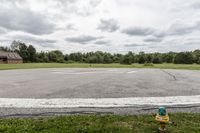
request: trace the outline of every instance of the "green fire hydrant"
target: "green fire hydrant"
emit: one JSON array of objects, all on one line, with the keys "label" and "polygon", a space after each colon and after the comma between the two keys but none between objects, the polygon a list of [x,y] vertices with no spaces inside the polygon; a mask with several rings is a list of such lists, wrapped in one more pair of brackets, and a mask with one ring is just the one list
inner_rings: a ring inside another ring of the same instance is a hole
[{"label": "green fire hydrant", "polygon": [[159,107],[159,110],[157,115],[156,116],[156,122],[157,120],[160,124],[159,129],[160,132],[165,132],[166,130],[166,126],[169,122],[169,116],[168,115],[165,107]]}]

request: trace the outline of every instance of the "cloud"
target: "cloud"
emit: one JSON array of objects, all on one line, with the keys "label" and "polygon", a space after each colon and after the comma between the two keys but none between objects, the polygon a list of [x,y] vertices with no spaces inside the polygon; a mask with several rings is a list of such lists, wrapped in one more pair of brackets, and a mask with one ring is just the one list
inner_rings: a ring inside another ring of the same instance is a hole
[{"label": "cloud", "polygon": [[191,4],[190,3],[190,8],[195,9],[200,9],[200,2],[198,1],[195,2]]},{"label": "cloud", "polygon": [[[131,27],[123,30],[122,33],[124,33],[131,36],[155,36],[155,38],[144,39],[144,41],[149,42],[158,42],[162,41],[161,38],[171,36],[177,36],[186,35],[194,32],[195,31],[200,31],[200,21],[196,21],[195,23],[191,24],[184,24],[184,22],[178,21],[174,23],[173,23],[165,30],[158,29],[154,29],[149,27]],[[158,39],[159,38],[161,39]]]},{"label": "cloud", "polygon": [[156,31],[154,34],[154,36],[159,37],[163,37],[174,36],[178,36],[190,34],[196,31],[200,31],[200,21],[198,21],[193,24],[185,24],[182,22],[176,22],[171,25],[170,26],[167,30],[163,31]]},{"label": "cloud", "polygon": [[33,44],[37,44],[43,47],[55,47],[55,42],[56,44],[57,40],[51,39],[40,38],[35,36],[25,35],[15,35],[11,37],[13,41],[14,40],[19,40],[23,42]]},{"label": "cloud", "polygon": [[123,30],[122,33],[124,33],[131,36],[145,36],[154,34],[155,30],[156,29],[151,28],[141,27],[130,27],[128,28]]},{"label": "cloud", "polygon": [[158,38],[153,37],[149,38],[144,39],[144,42],[161,42],[162,40],[162,38]]},{"label": "cloud", "polygon": [[76,43],[82,44],[86,44],[92,41],[94,41],[102,38],[104,37],[98,37],[86,35],[79,35],[81,36],[72,37],[68,37],[64,40],[66,41]]},{"label": "cloud", "polygon": [[[200,20],[199,18],[200,0],[194,0],[190,1],[186,0],[171,0],[167,1],[153,0],[86,0],[0,0],[0,38],[5,45],[10,44],[10,42],[5,40],[17,39],[32,43],[37,46],[38,50],[45,50],[54,45],[56,50],[57,49],[64,51],[68,53],[72,51],[90,51],[103,50],[113,52],[120,52],[125,50],[134,49],[135,52],[144,51],[151,51],[149,52],[157,51],[161,52],[177,50],[189,50],[199,48],[199,41],[193,39],[198,37],[200,34]],[[66,43],[73,44],[78,44],[76,45],[65,45]],[[191,41],[187,41],[186,38],[192,38]],[[20,36],[12,36],[20,33]],[[90,45],[82,45],[80,44],[92,44]],[[158,46],[163,46],[163,48],[158,48]],[[105,38],[101,39],[103,35]],[[132,13],[130,18],[130,13]]]},{"label": "cloud", "polygon": [[6,7],[2,5],[0,5],[1,10],[0,11],[0,27],[2,27],[11,31],[21,31],[33,34],[40,35],[45,34],[49,34],[53,33],[55,29],[55,25],[47,20],[46,16],[44,14],[38,13],[32,11],[27,8],[20,8],[15,4],[11,3],[13,4],[8,4],[11,5]]},{"label": "cloud", "polygon": [[116,20],[112,19],[102,19],[101,18],[100,23],[97,28],[98,29],[102,31],[113,32],[118,30],[119,28],[118,22]]},{"label": "cloud", "polygon": [[180,23],[175,23],[174,25],[173,23],[167,31],[166,35],[183,35],[191,33],[195,30],[196,30],[197,26],[196,28],[196,25],[187,25]]},{"label": "cloud", "polygon": [[57,8],[59,8],[63,10],[63,12],[77,15],[78,16],[86,17],[95,14],[96,10],[96,7],[98,7],[102,1],[103,0],[58,0],[57,3]]},{"label": "cloud", "polygon": [[100,41],[96,41],[95,44],[100,45],[104,45],[109,46],[110,44],[109,45],[110,41],[108,41],[98,40]]},{"label": "cloud", "polygon": [[0,27],[0,34],[5,33],[6,33],[6,30]]},{"label": "cloud", "polygon": [[124,47],[141,47],[147,45],[145,44],[125,44]]},{"label": "cloud", "polygon": [[103,1],[101,0],[90,0],[90,2],[89,2],[91,6],[96,7]]},{"label": "cloud", "polygon": [[76,0],[57,0],[57,3],[58,1],[61,5],[65,4],[74,3],[78,1]]},{"label": "cloud", "polygon": [[68,24],[66,27],[67,30],[71,30],[76,31],[78,29],[76,29],[74,24]]}]

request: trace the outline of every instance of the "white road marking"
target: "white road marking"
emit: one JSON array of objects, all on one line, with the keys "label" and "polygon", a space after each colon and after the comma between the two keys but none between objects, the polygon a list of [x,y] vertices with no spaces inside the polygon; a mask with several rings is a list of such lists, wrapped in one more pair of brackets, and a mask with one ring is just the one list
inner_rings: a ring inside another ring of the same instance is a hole
[{"label": "white road marking", "polygon": [[111,69],[106,71],[113,72],[119,72],[121,70],[115,69]]},{"label": "white road marking", "polygon": [[54,74],[59,74],[63,75],[67,74],[71,75],[69,74],[74,75],[78,75],[85,74],[98,73],[96,72],[51,72]]},{"label": "white road marking", "polygon": [[67,108],[86,107],[113,107],[128,107],[142,105],[185,105],[196,104],[200,104],[200,95],[195,95],[197,96],[182,96],[162,97],[142,97],[122,98],[91,98],[87,99],[79,98],[72,98],[74,99],[69,98],[49,99],[34,99],[14,98],[0,98],[0,108]]},{"label": "white road marking", "polygon": [[126,72],[129,74],[136,73],[138,71],[128,71],[130,72]]},{"label": "white road marking", "polygon": [[89,74],[105,74],[114,73],[119,74],[117,73],[122,73],[124,72],[112,71],[92,71],[78,72],[71,72],[57,71],[53,71],[50,73],[54,74],[67,75],[65,74],[70,75],[76,75]]}]

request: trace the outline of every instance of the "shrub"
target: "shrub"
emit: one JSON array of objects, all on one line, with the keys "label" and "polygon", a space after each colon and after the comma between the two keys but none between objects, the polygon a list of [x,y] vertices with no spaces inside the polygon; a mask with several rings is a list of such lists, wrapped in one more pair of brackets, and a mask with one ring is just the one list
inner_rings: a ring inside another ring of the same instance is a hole
[{"label": "shrub", "polygon": [[148,62],[144,63],[144,66],[149,66],[153,67],[154,66],[153,63],[146,63]]},{"label": "shrub", "polygon": [[71,64],[76,62],[72,60],[71,60],[66,61],[67,64]]}]

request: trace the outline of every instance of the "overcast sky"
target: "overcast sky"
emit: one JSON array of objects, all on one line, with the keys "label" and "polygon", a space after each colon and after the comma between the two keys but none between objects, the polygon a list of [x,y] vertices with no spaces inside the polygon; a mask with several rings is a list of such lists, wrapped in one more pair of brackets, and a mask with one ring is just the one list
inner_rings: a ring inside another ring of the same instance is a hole
[{"label": "overcast sky", "polygon": [[154,52],[184,51],[200,49],[200,0],[0,0],[0,45],[7,46],[14,40],[19,40],[34,45],[39,50],[47,51],[48,50],[58,49],[66,53],[77,52],[98,51],[96,50],[106,51],[114,53],[124,53],[128,51],[139,52],[137,51]]}]

